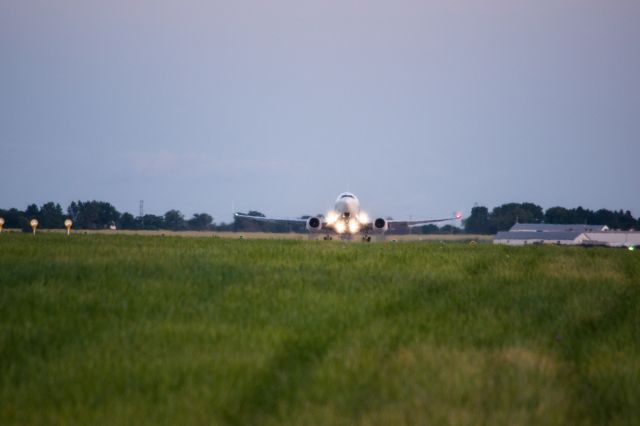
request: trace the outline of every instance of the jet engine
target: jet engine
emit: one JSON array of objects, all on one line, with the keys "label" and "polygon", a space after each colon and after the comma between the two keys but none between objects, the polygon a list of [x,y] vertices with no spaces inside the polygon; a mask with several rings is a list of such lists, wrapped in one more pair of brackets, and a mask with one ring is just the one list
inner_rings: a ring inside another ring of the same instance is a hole
[{"label": "jet engine", "polygon": [[312,232],[319,232],[322,228],[322,224],[321,220],[317,217],[311,217],[307,219],[306,226],[307,231]]},{"label": "jet engine", "polygon": [[373,230],[377,232],[386,232],[388,229],[388,223],[385,219],[381,218],[378,218],[374,220],[373,225]]}]

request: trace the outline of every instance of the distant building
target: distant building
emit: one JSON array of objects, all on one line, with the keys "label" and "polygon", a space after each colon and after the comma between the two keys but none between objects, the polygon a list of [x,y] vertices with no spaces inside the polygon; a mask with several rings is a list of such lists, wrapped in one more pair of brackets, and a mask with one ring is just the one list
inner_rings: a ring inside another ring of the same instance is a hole
[{"label": "distant building", "polygon": [[632,247],[640,246],[640,232],[628,231],[630,232],[620,231],[611,231],[607,232],[590,232],[584,233],[584,239],[582,242],[583,245],[605,245],[611,247]]},{"label": "distant building", "polygon": [[584,233],[579,231],[502,231],[498,232],[494,240],[494,244],[520,245],[537,244],[551,244],[574,245],[581,244],[584,237]]},{"label": "distant building", "polygon": [[494,240],[494,244],[518,245],[541,244],[576,245],[600,245],[614,247],[636,246],[640,245],[640,232],[630,232],[612,231],[605,225],[565,224],[525,224],[517,223],[508,231],[498,232]]},{"label": "distant building", "polygon": [[607,231],[610,229],[605,225],[570,224],[551,224],[539,223],[535,224],[523,223],[516,223],[510,230],[509,232],[579,232],[600,232]]}]

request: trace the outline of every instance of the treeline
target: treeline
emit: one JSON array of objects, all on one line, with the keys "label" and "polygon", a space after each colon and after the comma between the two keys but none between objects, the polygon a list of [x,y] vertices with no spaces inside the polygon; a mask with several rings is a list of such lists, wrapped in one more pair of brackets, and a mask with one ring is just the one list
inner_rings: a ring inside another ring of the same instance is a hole
[{"label": "treeline", "polygon": [[[197,213],[187,219],[179,210],[173,209],[168,211],[163,215],[146,214],[142,216],[134,216],[128,212],[121,213],[114,206],[107,202],[94,200],[72,202],[64,212],[60,204],[52,202],[46,203],[39,207],[35,204],[31,204],[24,210],[13,208],[6,210],[0,209],[0,217],[4,218],[6,228],[19,229],[30,232],[31,230],[29,223],[32,219],[38,219],[40,229],[64,229],[64,221],[68,218],[72,220],[74,229],[99,230],[104,229],[146,230],[201,231],[232,231],[255,232],[305,232],[305,225],[290,225],[278,223],[257,222],[235,218],[231,223],[214,223],[214,218],[206,213]],[[252,210],[244,214],[252,216],[265,216],[260,212]]]},{"label": "treeline", "polygon": [[40,228],[50,229],[63,228],[65,219],[70,218],[73,222],[73,228],[95,230],[112,228],[134,230],[211,230],[215,228],[212,217],[206,213],[197,213],[187,220],[179,210],[169,210],[163,215],[147,214],[141,217],[135,217],[129,212],[120,213],[114,206],[107,202],[93,200],[72,202],[64,212],[60,204],[49,202],[39,207],[35,204],[29,205],[24,211],[13,208],[6,210],[0,209],[0,216],[5,219],[5,227],[30,230],[29,221],[34,218],[38,220]]},{"label": "treeline", "polygon": [[523,223],[576,224],[607,225],[610,229],[623,230],[640,229],[640,219],[634,218],[630,211],[612,211],[605,209],[594,211],[580,207],[569,209],[562,207],[553,207],[544,211],[542,207],[532,203],[508,203],[494,208],[490,212],[487,207],[479,206],[472,208],[470,216],[464,220],[464,229],[467,234],[494,234],[499,231],[509,230],[516,222]]},{"label": "treeline", "polygon": [[[31,204],[24,210],[13,208],[6,210],[0,209],[0,217],[4,218],[6,228],[14,228],[30,231],[29,221],[34,218],[38,220],[40,229],[60,229],[64,227],[64,219],[71,218],[74,229],[89,229],[93,230],[113,228],[131,230],[172,230],[176,231],[189,230],[202,231],[206,230],[256,232],[305,232],[304,224],[294,225],[246,220],[236,218],[233,222],[216,224],[213,217],[206,213],[197,213],[188,219],[178,210],[172,209],[161,215],[147,214],[143,216],[134,216],[128,212],[121,213],[107,201],[73,201],[64,211],[58,203],[49,202],[39,206]],[[487,207],[477,206],[472,208],[470,216],[464,220],[462,229],[450,223],[440,227],[432,224],[414,228],[397,230],[392,233],[453,234],[463,233],[474,234],[491,234],[510,229],[516,222],[525,223],[579,224],[606,225],[610,228],[623,230],[640,229],[640,219],[634,218],[629,211],[612,211],[604,209],[594,211],[580,207],[571,209],[560,207],[552,207],[545,211],[542,207],[532,203],[509,203],[493,208],[490,212]],[[264,216],[261,212],[252,210],[245,214],[252,216]]]}]

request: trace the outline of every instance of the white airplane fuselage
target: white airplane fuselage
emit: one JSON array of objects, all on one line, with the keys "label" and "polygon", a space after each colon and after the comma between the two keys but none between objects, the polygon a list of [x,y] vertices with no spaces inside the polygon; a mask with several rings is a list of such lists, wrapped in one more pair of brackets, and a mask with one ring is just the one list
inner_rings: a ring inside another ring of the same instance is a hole
[{"label": "white airplane fuselage", "polygon": [[360,203],[357,197],[350,193],[344,193],[339,195],[335,202],[334,209],[339,216],[344,219],[356,218],[360,212]]},{"label": "white airplane fuselage", "polygon": [[339,195],[335,202],[333,211],[328,214],[326,225],[331,229],[340,234],[346,235],[360,233],[364,221],[368,220],[364,214],[360,211],[360,203],[357,197],[353,193],[346,192]]},{"label": "white airplane fuselage", "polygon": [[330,233],[334,232],[344,237],[360,233],[364,235],[363,240],[371,241],[370,233],[383,234],[389,230],[391,226],[395,228],[417,226],[431,223],[447,221],[461,218],[461,214],[457,213],[454,217],[441,219],[419,220],[394,220],[381,217],[370,220],[366,212],[361,210],[359,199],[353,193],[345,192],[338,196],[334,204],[334,209],[325,216],[320,215],[303,219],[280,219],[264,217],[257,217],[236,213],[236,217],[248,220],[267,222],[298,223],[303,222],[310,233],[327,232],[325,239],[330,239]]}]

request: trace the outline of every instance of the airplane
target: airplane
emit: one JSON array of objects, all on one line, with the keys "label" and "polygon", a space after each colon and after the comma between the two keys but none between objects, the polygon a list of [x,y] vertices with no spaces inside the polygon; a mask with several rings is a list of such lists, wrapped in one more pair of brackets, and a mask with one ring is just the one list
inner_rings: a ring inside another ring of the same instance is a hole
[{"label": "airplane", "polygon": [[462,214],[458,212],[453,217],[440,219],[416,220],[398,220],[386,219],[381,217],[371,220],[365,212],[360,209],[360,201],[353,193],[345,192],[339,195],[334,204],[334,209],[325,216],[315,216],[304,219],[292,219],[261,217],[235,213],[233,217],[261,222],[293,224],[305,224],[307,231],[311,234],[325,233],[325,240],[332,239],[331,233],[339,234],[343,238],[348,238],[356,234],[363,233],[362,241],[371,242],[371,234],[384,235],[388,230],[406,227],[411,227],[434,223],[461,219]]}]

